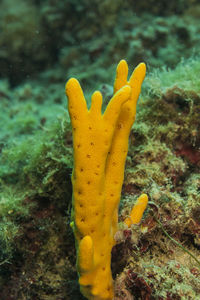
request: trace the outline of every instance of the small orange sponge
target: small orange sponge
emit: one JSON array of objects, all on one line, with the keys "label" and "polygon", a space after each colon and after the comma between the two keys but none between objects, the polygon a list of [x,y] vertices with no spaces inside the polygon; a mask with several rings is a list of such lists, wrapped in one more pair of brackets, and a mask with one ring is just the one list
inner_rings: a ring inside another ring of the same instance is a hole
[{"label": "small orange sponge", "polygon": [[140,222],[143,215],[145,209],[146,209],[148,202],[148,196],[146,194],[142,194],[137,200],[133,207],[131,211],[130,216],[125,219],[124,222],[129,227],[133,224],[138,224]]}]

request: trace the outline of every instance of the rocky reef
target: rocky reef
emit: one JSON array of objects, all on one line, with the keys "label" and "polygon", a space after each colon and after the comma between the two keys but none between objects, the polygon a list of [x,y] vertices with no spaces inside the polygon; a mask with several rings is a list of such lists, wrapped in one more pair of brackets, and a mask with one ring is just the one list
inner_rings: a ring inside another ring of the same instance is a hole
[{"label": "rocky reef", "polygon": [[[198,1],[186,0],[173,2],[140,1],[140,4],[135,1],[78,1],[28,0],[1,0],[0,5],[1,10],[0,27],[0,103],[0,245],[0,298],[7,300],[22,300],[83,299],[79,291],[75,263],[75,250],[73,234],[70,227],[71,195],[71,175],[73,163],[71,130],[64,91],[65,81],[73,75],[80,80],[89,102],[91,93],[97,88],[102,91],[106,104],[113,94],[114,69],[120,59],[126,58],[132,69],[139,62],[144,60],[147,65],[147,74],[137,108],[136,120],[130,136],[130,143],[120,207],[119,229],[116,235],[117,244],[112,250],[112,269],[115,287],[115,299],[153,299],[166,300],[175,299],[198,299],[200,292],[200,177],[200,93],[199,26],[200,7]],[[147,193],[149,197],[149,204],[141,223],[128,229],[123,223],[140,193]]]}]

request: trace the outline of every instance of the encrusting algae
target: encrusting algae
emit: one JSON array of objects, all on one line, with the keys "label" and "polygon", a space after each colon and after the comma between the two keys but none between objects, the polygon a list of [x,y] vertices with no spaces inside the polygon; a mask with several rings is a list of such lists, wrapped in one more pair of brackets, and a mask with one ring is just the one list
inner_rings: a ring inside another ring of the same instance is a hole
[{"label": "encrusting algae", "polygon": [[[141,90],[141,86],[145,76],[146,71],[146,67],[144,63],[139,64],[132,74],[129,81],[127,81],[128,71],[128,65],[124,59],[118,64],[114,90],[114,95],[110,101],[104,113],[101,112],[102,104],[102,94],[97,90],[92,96],[91,108],[88,110],[82,89],[79,83],[76,79],[72,78],[66,83],[66,94],[68,98],[68,106],[73,132],[74,165],[72,177],[73,193],[73,206],[71,216],[72,220],[71,224],[75,236],[77,256],[77,267],[81,292],[87,299],[94,300],[106,300],[113,299],[114,295],[113,290],[113,283],[111,269],[111,252],[112,248],[115,244],[114,236],[118,227],[118,209],[124,175],[124,170],[128,147],[128,140],[131,128],[134,122],[136,113],[136,106]],[[139,203],[135,207],[131,213],[130,220],[124,222],[129,226],[134,218],[133,214],[137,215],[137,222],[139,222],[147,203],[148,199],[146,195],[142,195],[139,199]]]}]

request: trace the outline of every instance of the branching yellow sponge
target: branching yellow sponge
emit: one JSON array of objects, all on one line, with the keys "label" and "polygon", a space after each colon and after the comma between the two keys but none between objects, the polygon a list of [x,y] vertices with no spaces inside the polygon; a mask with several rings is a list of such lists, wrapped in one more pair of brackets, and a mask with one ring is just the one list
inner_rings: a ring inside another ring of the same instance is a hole
[{"label": "branching yellow sponge", "polygon": [[74,165],[72,177],[73,193],[72,223],[71,223],[75,237],[77,254],[77,267],[81,292],[87,299],[94,300],[109,300],[113,299],[113,287],[111,269],[110,265],[112,248],[115,243],[114,238],[117,229],[118,219],[118,208],[123,180],[124,174],[124,168],[128,147],[128,137],[135,118],[137,100],[139,96],[146,69],[143,63],[139,65],[134,71],[129,81],[127,81],[128,67],[126,62],[123,60],[118,64],[114,90],[114,95],[110,101],[104,113],[101,112],[102,102],[102,97],[101,93],[97,91],[92,95],[91,107],[89,111],[82,90],[78,81],[73,78],[68,81],[66,85],[66,93],[68,97],[68,108],[71,120],[73,131]]}]

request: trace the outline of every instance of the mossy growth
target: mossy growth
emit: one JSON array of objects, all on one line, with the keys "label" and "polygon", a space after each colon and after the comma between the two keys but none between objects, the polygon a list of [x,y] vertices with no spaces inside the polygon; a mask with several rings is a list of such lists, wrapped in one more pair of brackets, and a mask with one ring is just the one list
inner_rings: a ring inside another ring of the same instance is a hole
[{"label": "mossy growth", "polygon": [[[67,112],[57,103],[60,96],[60,89],[54,86],[51,94],[47,99],[47,92],[46,88],[38,85],[34,90],[33,86],[26,83],[10,91],[9,85],[7,81],[0,81],[1,103],[1,116],[0,121],[1,129],[0,184],[0,242],[1,246],[0,253],[0,268],[4,274],[5,270],[4,265],[12,261],[12,257],[16,250],[15,239],[20,237],[23,234],[21,225],[30,215],[31,210],[38,205],[38,199],[47,198],[49,202],[53,202],[58,201],[57,206],[59,207],[69,200],[71,195],[70,176],[72,165],[72,150],[71,146],[72,142],[70,125],[69,125]],[[59,101],[63,101],[61,96]]]},{"label": "mossy growth", "polygon": [[[200,287],[198,263],[194,260],[177,245],[176,245],[163,233],[162,228],[174,239],[186,248],[199,262],[200,230],[200,192],[200,176],[200,156],[199,152],[200,142],[199,124],[200,106],[200,86],[199,82],[200,66],[199,58],[183,61],[174,69],[153,70],[151,74],[147,76],[137,110],[136,120],[130,138],[130,145],[121,204],[120,228],[118,235],[118,248],[114,249],[114,253],[118,252],[123,259],[122,267],[117,269],[119,276],[116,280],[116,295],[121,299],[134,295],[141,298],[152,297],[163,299],[195,299],[199,296]],[[121,225],[129,213],[137,197],[144,192],[149,195],[149,205],[144,217],[143,223],[137,229],[133,228],[129,231]],[[151,214],[153,210],[163,227],[157,223]]]},{"label": "mossy growth", "polygon": [[[184,183],[192,170],[193,174],[198,173],[199,167],[199,154],[198,149],[200,142],[200,136],[198,131],[199,123],[200,101],[200,87],[198,77],[200,70],[200,64],[197,58],[192,60],[182,62],[175,70],[164,70],[159,73],[155,70],[146,80],[142,96],[137,109],[137,115],[132,134],[130,138],[130,156],[127,165],[127,182],[141,188],[148,185],[154,186],[158,185],[167,190],[177,192],[181,185],[184,187]],[[185,201],[181,194],[183,204]]]}]

